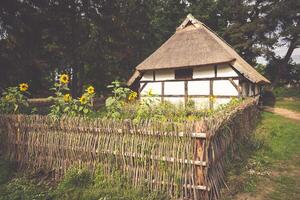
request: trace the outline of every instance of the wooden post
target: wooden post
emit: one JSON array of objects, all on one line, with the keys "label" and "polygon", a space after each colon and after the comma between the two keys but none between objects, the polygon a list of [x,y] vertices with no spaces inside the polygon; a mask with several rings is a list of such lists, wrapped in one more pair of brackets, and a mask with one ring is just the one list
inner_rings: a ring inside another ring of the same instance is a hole
[{"label": "wooden post", "polygon": [[166,82],[162,81],[161,86],[161,102],[164,102],[164,87],[165,83]]},{"label": "wooden post", "polygon": [[210,80],[210,88],[209,103],[209,108],[212,109],[213,109],[213,97],[212,99],[213,95],[213,80]]},{"label": "wooden post", "polygon": [[[194,160],[206,162],[207,161],[205,147],[206,143],[206,139],[204,138],[196,138],[195,141],[195,145]],[[208,187],[206,177],[207,173],[205,172],[207,171],[206,166],[195,166],[195,184],[198,185],[206,186],[206,190]],[[198,132],[203,132],[207,131],[207,129],[205,123],[202,121],[201,121],[195,124],[195,131]],[[198,192],[199,195],[201,199],[208,199],[208,192],[207,190],[205,191]]]},{"label": "wooden post", "polygon": [[184,98],[185,106],[187,104],[188,100],[188,81],[184,81]]},{"label": "wooden post", "polygon": [[229,78],[230,83],[233,85],[238,92],[238,95],[241,99],[242,95],[242,92],[241,87],[234,82],[232,78]]}]

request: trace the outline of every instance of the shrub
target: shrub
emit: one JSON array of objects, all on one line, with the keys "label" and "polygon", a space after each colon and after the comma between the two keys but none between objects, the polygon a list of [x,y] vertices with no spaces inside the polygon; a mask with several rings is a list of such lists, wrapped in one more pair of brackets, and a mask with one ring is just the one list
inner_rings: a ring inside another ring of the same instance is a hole
[{"label": "shrub", "polygon": [[[140,100],[136,102],[137,94],[129,89],[121,87],[120,81],[114,81],[111,85],[107,87],[112,88],[113,96],[108,98],[106,101],[106,113],[103,115],[107,118],[120,119],[131,119],[137,123],[142,120],[167,121],[171,120],[177,122],[190,121],[198,119],[202,117],[213,115],[214,113],[227,108],[238,105],[242,100],[238,98],[232,98],[229,104],[224,104],[218,107],[219,108],[214,110],[206,109],[201,110],[197,109],[194,101],[190,100],[185,104],[181,104],[177,105],[171,103],[167,101],[162,102],[158,101],[155,94],[153,94],[151,90]],[[214,96],[209,97],[213,100],[215,100]]]},{"label": "shrub", "polygon": [[71,117],[78,116],[87,116],[91,114],[92,114],[93,110],[92,111],[93,103],[93,99],[95,95],[95,90],[93,86],[89,86],[85,91],[82,96],[78,99],[74,99],[69,92],[70,90],[68,86],[69,80],[69,76],[66,74],[62,74],[61,76],[60,74],[59,82],[54,83],[54,87],[49,90],[53,90],[55,95],[48,98],[53,99],[54,103],[50,108],[50,112],[49,115],[55,118],[58,118],[64,115],[71,116]]},{"label": "shrub", "polygon": [[2,94],[2,96],[0,100],[0,112],[6,114],[13,114],[26,113],[30,113],[29,105],[28,103],[26,94],[29,95],[29,93],[27,91],[29,87],[28,84],[24,83],[22,83],[18,85],[20,86],[18,87],[8,87]]}]

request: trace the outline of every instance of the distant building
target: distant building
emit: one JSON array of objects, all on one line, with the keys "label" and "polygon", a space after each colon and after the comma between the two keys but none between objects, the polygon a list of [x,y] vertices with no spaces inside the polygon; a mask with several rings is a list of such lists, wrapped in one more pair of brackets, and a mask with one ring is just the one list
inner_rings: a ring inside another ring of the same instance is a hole
[{"label": "distant building", "polygon": [[202,23],[189,14],[180,26],[176,30],[175,34],[170,37],[165,43],[146,59],[137,66],[134,73],[127,83],[130,87],[138,91],[141,99],[151,90],[160,101],[169,101],[173,103],[187,102],[190,99],[194,101],[199,108],[215,108],[221,104],[228,103],[234,97],[247,97],[260,95],[262,85],[270,83],[266,78],[259,73],[240,56],[238,55],[234,49],[215,33]]}]

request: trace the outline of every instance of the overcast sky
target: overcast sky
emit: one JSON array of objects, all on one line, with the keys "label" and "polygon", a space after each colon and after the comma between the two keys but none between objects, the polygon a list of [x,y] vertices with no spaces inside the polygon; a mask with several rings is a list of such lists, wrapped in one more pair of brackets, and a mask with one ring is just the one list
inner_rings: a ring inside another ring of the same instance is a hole
[{"label": "overcast sky", "polygon": [[[292,55],[292,58],[294,62],[299,63],[300,63],[300,48],[296,48],[298,49],[295,49]],[[287,50],[288,49],[284,46],[280,47],[279,47],[275,50],[276,54],[281,56],[282,57],[286,54]],[[266,64],[266,60],[262,57],[259,57],[257,60],[257,62],[262,64]]]}]

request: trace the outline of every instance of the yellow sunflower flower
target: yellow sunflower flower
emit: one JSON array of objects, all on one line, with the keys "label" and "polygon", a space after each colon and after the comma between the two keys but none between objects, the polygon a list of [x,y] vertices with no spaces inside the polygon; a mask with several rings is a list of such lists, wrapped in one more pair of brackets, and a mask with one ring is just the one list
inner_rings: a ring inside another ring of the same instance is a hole
[{"label": "yellow sunflower flower", "polygon": [[86,90],[87,93],[90,94],[94,94],[95,92],[95,90],[93,86],[89,86]]},{"label": "yellow sunflower flower", "polygon": [[79,100],[81,104],[86,104],[88,99],[87,98],[87,97],[83,95],[84,96],[81,96]]},{"label": "yellow sunflower flower", "polygon": [[63,98],[65,102],[67,102],[71,101],[72,98],[70,94],[65,94]]},{"label": "yellow sunflower flower", "polygon": [[61,82],[59,83],[66,84],[69,82],[69,76],[66,74],[62,74],[60,77],[59,81]]},{"label": "yellow sunflower flower", "polygon": [[18,85],[20,86],[19,87],[20,91],[22,91],[23,92],[28,90],[29,86],[27,83],[22,83]]},{"label": "yellow sunflower flower", "polygon": [[135,92],[131,92],[128,97],[128,100],[131,101],[136,99],[137,97],[137,93]]}]

